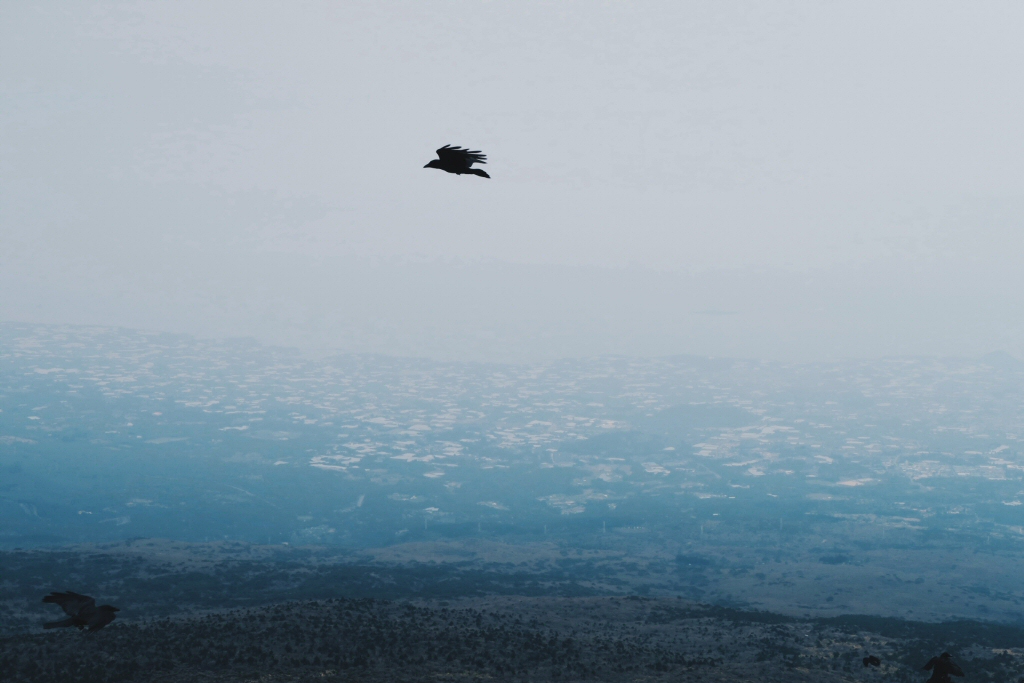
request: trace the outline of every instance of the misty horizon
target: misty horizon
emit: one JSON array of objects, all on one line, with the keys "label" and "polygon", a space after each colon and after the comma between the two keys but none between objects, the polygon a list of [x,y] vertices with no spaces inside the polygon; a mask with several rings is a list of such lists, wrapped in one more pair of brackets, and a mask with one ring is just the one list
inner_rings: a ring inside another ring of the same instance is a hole
[{"label": "misty horizon", "polygon": [[[192,280],[158,268],[139,274],[153,290],[168,292],[154,305],[142,293],[119,288],[122,282],[78,281],[71,291],[40,280],[37,273],[7,270],[8,322],[113,326],[214,338],[251,337],[265,344],[294,347],[316,355],[354,353],[524,363],[604,355],[652,357],[684,354],[798,362],[901,356],[978,356],[997,351],[1024,358],[1024,290],[1002,288],[1005,272],[952,273],[930,270],[857,269],[808,272],[735,270],[703,273],[511,264],[467,264],[343,262],[260,256],[248,263],[257,267],[215,295]],[[190,274],[215,278],[216,265],[196,260]]]}]

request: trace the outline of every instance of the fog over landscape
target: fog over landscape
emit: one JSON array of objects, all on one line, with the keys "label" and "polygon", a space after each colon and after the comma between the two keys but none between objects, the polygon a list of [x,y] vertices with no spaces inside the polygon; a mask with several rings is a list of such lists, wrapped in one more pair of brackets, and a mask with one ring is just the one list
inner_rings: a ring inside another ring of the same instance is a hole
[{"label": "fog over landscape", "polygon": [[[1014,3],[426,2],[0,2],[0,670],[16,681],[740,681],[947,681],[953,663],[920,668],[945,650],[971,681],[1024,679],[1024,131],[1020,125],[1023,6]],[[486,177],[423,170],[445,143],[482,151]]]}]

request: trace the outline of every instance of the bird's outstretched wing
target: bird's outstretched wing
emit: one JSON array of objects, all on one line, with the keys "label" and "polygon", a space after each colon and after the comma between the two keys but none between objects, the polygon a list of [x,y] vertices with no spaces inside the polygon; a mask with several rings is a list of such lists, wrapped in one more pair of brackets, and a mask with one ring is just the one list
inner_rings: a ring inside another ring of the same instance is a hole
[{"label": "bird's outstretched wing", "polygon": [[478,151],[474,151],[462,148],[458,146],[445,145],[445,146],[436,150],[437,155],[443,162],[453,164],[458,164],[468,168],[475,163],[486,164],[486,155]]},{"label": "bird's outstretched wing", "polygon": [[954,676],[961,677],[965,675],[962,669],[954,662],[949,662],[950,669],[949,673]]},{"label": "bird's outstretched wing", "polygon": [[939,657],[932,657],[922,668],[922,670],[931,670],[936,665],[939,660]]},{"label": "bird's outstretched wing", "polygon": [[43,598],[43,603],[53,603],[59,605],[67,615],[74,617],[78,615],[84,607],[95,607],[95,601],[92,597],[76,593],[71,591],[65,592],[53,592]]}]

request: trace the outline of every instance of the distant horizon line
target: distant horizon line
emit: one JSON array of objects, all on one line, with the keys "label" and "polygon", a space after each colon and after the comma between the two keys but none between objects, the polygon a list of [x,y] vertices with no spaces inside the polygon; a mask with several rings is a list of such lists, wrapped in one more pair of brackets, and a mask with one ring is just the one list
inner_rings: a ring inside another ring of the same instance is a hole
[{"label": "distant horizon line", "polygon": [[[934,361],[980,361],[988,359],[1019,364],[1024,370],[1024,360],[1003,349],[996,349],[974,355],[909,354],[870,356],[845,356],[837,359],[799,361],[724,355],[705,355],[697,353],[682,353],[649,355],[612,353],[557,357],[548,360],[518,361],[445,359],[426,355],[362,351],[345,351],[338,348],[322,347],[307,348],[264,341],[253,335],[219,335],[104,324],[36,322],[0,319],[0,328],[30,328],[35,327],[103,331],[119,331],[148,336],[175,336],[197,341],[215,342],[223,344],[240,343],[269,350],[282,351],[302,356],[307,359],[323,361],[338,357],[363,357],[426,361],[439,364],[513,366],[543,366],[562,362],[613,359],[650,361],[680,359],[787,366],[820,366],[859,362]],[[735,315],[735,311],[694,311],[692,315]]]}]

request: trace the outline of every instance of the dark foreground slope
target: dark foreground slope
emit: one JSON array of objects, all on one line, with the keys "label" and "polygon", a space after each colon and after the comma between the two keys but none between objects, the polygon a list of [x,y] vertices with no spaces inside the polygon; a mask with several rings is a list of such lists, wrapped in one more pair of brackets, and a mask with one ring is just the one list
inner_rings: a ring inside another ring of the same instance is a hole
[{"label": "dark foreground slope", "polygon": [[[609,597],[553,598],[494,597],[422,603],[340,599],[289,603],[179,618],[117,623],[91,636],[67,631],[15,635],[0,640],[0,671],[11,681],[265,681],[446,681],[450,680],[569,681],[912,681],[925,679],[917,669],[934,652],[949,648],[962,663],[971,680],[1017,681],[1024,673],[1024,629],[978,624],[932,625],[894,620],[849,618],[803,621],[784,616],[711,607],[678,600]],[[869,652],[883,658],[881,669],[864,669],[859,660]]]}]

